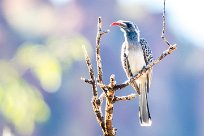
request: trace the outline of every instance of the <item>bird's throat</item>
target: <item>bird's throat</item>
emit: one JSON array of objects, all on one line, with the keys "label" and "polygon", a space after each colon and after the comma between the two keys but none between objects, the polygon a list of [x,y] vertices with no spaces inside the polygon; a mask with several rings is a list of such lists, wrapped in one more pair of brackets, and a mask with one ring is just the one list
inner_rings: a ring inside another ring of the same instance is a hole
[{"label": "bird's throat", "polygon": [[124,34],[125,40],[126,42],[132,45],[138,45],[139,41],[139,34],[138,34],[135,32],[125,32]]}]

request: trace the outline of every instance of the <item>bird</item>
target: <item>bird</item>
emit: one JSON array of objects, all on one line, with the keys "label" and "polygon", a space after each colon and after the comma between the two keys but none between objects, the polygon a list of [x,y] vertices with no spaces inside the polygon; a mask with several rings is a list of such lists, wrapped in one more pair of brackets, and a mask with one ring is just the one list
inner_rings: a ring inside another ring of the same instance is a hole
[{"label": "bird", "polygon": [[[119,20],[113,23],[109,26],[118,26],[124,34],[124,38],[125,40],[122,45],[121,52],[121,59],[122,65],[128,79],[129,78],[130,79],[132,77],[146,66],[153,61],[153,57],[152,52],[147,42],[144,38],[140,38],[140,31],[135,23],[130,21]],[[147,93],[149,93],[149,90],[152,78],[152,68],[150,68],[150,69],[136,80],[135,80],[130,84],[138,94],[139,96],[139,113],[140,125],[143,126],[151,126],[152,123],[149,109],[148,102]]]}]

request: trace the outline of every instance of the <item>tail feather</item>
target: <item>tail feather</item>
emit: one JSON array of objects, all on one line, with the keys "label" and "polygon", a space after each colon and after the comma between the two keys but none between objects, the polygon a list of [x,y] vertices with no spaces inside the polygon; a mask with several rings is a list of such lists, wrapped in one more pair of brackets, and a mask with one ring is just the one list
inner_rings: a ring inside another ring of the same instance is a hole
[{"label": "tail feather", "polygon": [[150,114],[148,104],[147,93],[149,89],[149,87],[148,83],[144,83],[146,84],[139,84],[140,95],[139,96],[139,112],[140,122],[141,126],[151,126],[152,123]]}]

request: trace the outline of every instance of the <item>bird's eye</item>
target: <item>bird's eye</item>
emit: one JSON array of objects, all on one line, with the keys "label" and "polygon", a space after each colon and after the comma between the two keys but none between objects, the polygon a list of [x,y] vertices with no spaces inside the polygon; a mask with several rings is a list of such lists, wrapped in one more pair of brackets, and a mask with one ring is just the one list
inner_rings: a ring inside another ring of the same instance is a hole
[{"label": "bird's eye", "polygon": [[126,23],[127,27],[127,28],[131,28],[132,26],[132,24],[128,23]]}]

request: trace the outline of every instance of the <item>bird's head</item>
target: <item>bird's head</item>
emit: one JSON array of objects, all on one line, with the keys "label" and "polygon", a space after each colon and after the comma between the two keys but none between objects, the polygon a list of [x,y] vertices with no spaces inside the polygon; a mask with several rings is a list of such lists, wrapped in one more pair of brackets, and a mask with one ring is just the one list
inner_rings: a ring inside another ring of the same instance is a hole
[{"label": "bird's head", "polygon": [[119,20],[117,21],[112,23],[111,26],[116,26],[120,27],[123,32],[128,32],[126,33],[131,32],[135,32],[139,34],[139,30],[136,24],[130,21]]}]

